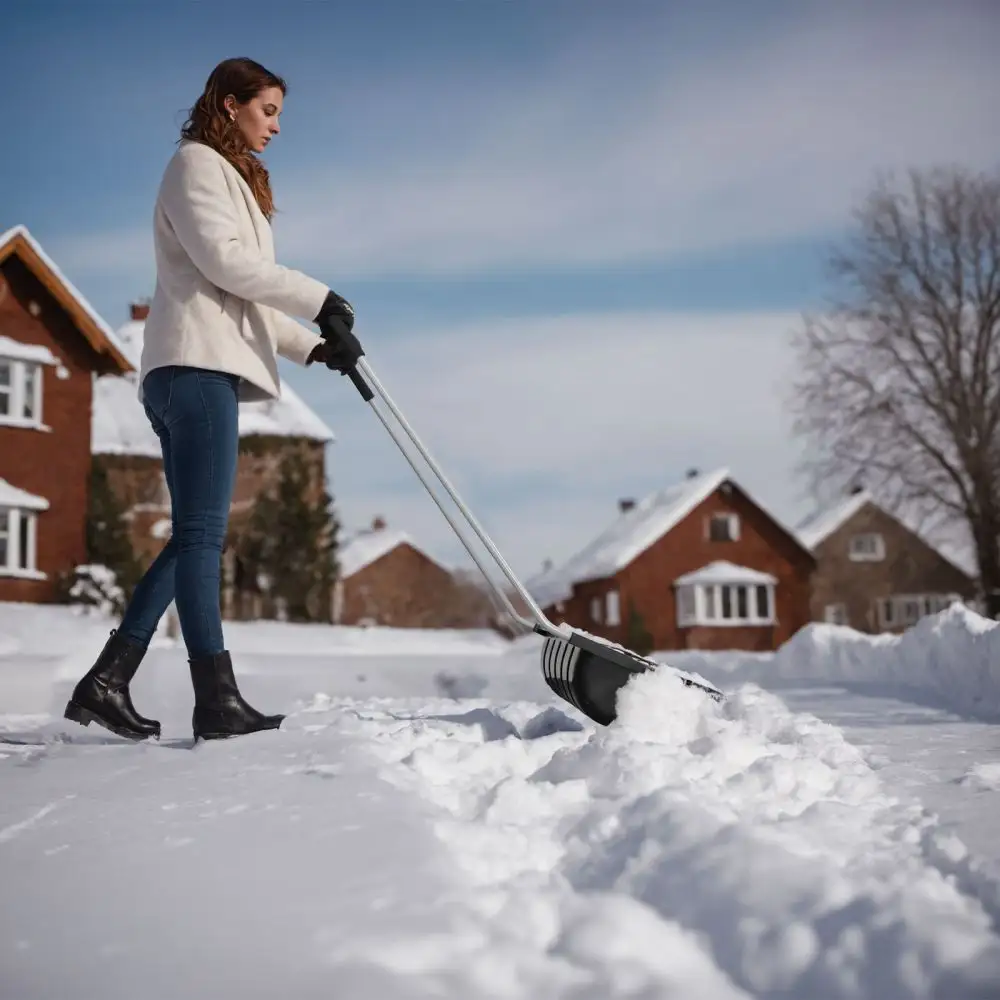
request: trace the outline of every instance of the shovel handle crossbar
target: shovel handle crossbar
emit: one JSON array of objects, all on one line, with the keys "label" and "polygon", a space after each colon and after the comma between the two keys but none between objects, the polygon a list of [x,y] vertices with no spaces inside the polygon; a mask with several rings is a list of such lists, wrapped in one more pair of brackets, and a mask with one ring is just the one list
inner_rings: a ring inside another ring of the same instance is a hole
[{"label": "shovel handle crossbar", "polygon": [[[361,396],[371,407],[485,578],[488,584],[503,604],[508,614],[521,625],[545,636],[563,637],[568,634],[566,629],[558,627],[548,620],[537,603],[518,578],[487,533],[458,494],[455,488],[408,421],[396,405],[365,358],[361,357],[348,374]],[[527,620],[512,604],[506,593],[498,587],[454,517],[445,507],[423,471],[419,468],[397,432],[375,401],[376,394],[391,413],[461,513],[466,523],[475,533],[531,613],[533,621]]]}]

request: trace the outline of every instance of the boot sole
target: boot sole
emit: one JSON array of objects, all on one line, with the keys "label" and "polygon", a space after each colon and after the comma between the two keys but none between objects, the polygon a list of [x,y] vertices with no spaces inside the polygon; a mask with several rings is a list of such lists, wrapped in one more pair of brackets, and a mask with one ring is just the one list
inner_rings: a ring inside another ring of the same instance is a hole
[{"label": "boot sole", "polygon": [[160,736],[159,730],[147,734],[114,726],[92,711],[71,700],[67,704],[63,717],[86,727],[92,722],[121,737],[137,742],[151,738],[159,740]]}]

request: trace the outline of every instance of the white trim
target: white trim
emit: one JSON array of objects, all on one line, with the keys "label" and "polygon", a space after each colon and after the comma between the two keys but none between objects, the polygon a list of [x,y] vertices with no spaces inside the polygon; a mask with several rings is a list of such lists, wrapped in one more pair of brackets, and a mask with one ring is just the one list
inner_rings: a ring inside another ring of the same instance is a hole
[{"label": "white trim", "polygon": [[609,626],[617,626],[621,624],[620,594],[618,590],[615,589],[608,592],[605,596],[605,623]]},{"label": "white trim", "polygon": [[[676,585],[676,596],[677,621],[679,627],[704,626],[716,627],[769,626],[776,624],[776,604],[775,585],[771,583],[734,582],[730,583],[689,583]],[[766,608],[762,616],[758,611],[760,591],[764,593]],[[745,615],[738,614],[741,596],[745,602]],[[722,614],[727,605],[730,613],[727,617]]]},{"label": "white trim", "polygon": [[[956,602],[962,603],[962,596],[956,593],[919,593],[915,594],[893,594],[888,597],[878,599],[876,603],[879,626],[882,630],[888,630],[915,625],[920,619],[928,615],[940,613]],[[915,614],[911,610],[911,604],[916,606]],[[892,612],[888,618],[886,613],[887,608]]]},{"label": "white trim", "polygon": [[[0,369],[5,369],[9,373],[7,381],[0,385],[0,395],[6,400],[7,412],[0,412],[0,426],[16,426],[33,429],[50,430],[42,421],[44,371],[43,366],[44,362],[13,358],[0,354]],[[25,406],[29,399],[27,383],[30,376],[33,382],[30,392],[30,401],[33,411],[30,417],[25,415]]]},{"label": "white trim", "polygon": [[849,621],[846,606],[843,602],[834,602],[824,606],[824,622],[828,624],[841,625],[848,625]]},{"label": "white trim", "polygon": [[[848,542],[848,558],[854,562],[877,562],[884,561],[886,554],[886,547],[884,537],[881,533],[872,531],[860,532],[851,536]],[[870,550],[856,543],[870,541],[874,543]]]},{"label": "white trim", "polygon": [[[12,506],[1,506],[0,511],[0,536],[5,542],[6,551],[4,560],[0,567],[0,575],[34,579],[45,579],[45,574],[37,570],[37,515],[35,511]],[[22,526],[26,526],[26,553],[22,551]]]},{"label": "white trim", "polygon": [[36,364],[56,366],[60,364],[59,359],[44,345],[25,343],[0,334],[0,359],[6,359],[31,362]]}]

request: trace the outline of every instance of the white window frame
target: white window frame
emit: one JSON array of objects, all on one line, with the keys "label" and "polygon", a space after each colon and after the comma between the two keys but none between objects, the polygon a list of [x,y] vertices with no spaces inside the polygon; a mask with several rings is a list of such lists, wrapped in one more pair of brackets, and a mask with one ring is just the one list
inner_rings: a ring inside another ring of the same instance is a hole
[{"label": "white window frame", "polygon": [[[9,370],[9,385],[0,383],[0,395],[5,396],[7,401],[7,413],[0,412],[0,425],[22,427],[44,430],[50,429],[43,423],[43,400],[44,362],[19,358],[0,354],[0,367]],[[34,376],[30,402],[33,413],[30,417],[25,416],[26,390],[29,374]]]},{"label": "white window frame", "polygon": [[[775,583],[734,582],[696,583],[681,584],[676,587],[676,602],[678,627],[705,626],[716,627],[767,626],[777,625]],[[767,613],[761,616],[758,611],[759,589],[764,591]],[[744,596],[746,614],[739,615],[741,591]],[[723,611],[728,608],[730,613],[728,617],[723,617]]]},{"label": "white window frame", "polygon": [[609,626],[617,626],[621,624],[620,596],[618,590],[611,590],[605,596],[605,623]]},{"label": "white window frame", "polygon": [[602,609],[602,601],[600,596],[593,596],[590,601],[590,617],[592,622],[600,624],[602,623],[601,613]]},{"label": "white window frame", "polygon": [[[851,537],[848,544],[848,558],[854,562],[879,562],[884,560],[886,556],[885,540],[882,534],[875,532],[864,532]],[[866,546],[864,542],[872,542],[872,546]]]},{"label": "white window frame", "polygon": [[916,624],[924,617],[940,613],[956,602],[962,602],[962,596],[956,593],[909,593],[892,595],[877,600],[877,608],[879,628],[884,631],[900,628],[909,628]]},{"label": "white window frame", "polygon": [[7,577],[31,579],[45,579],[47,575],[37,570],[37,515],[35,511],[12,506],[0,506],[0,537],[6,541],[5,559],[0,563],[0,577]]},{"label": "white window frame", "polygon": [[[705,522],[706,539],[715,542],[731,542],[740,540],[740,518],[738,514],[733,512],[716,512],[708,515]],[[714,538],[712,534],[712,523],[725,520],[729,529],[727,531],[728,537],[721,539]]]}]

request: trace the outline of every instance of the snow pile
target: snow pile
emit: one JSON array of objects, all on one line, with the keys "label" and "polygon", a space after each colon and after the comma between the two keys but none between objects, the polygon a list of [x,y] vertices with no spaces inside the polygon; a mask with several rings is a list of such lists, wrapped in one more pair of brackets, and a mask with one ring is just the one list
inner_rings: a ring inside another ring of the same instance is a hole
[{"label": "snow pile", "polygon": [[[597,731],[561,710],[516,702],[503,708],[428,706],[416,711],[399,702],[353,704],[361,730],[386,763],[386,778],[433,800],[442,812],[437,831],[470,882],[470,907],[506,961],[492,964],[480,996],[542,995],[853,998],[984,997],[1000,993],[1000,946],[991,924],[1000,914],[1000,897],[959,845],[941,834],[919,805],[896,800],[839,731],[809,716],[792,714],[773,696],[748,684],[721,706],[681,686],[667,674],[650,673],[631,682],[621,696],[619,722]],[[590,991],[574,993],[589,976]],[[555,976],[567,992],[552,990]]]},{"label": "snow pile", "polygon": [[1000,763],[995,762],[974,765],[961,780],[962,785],[981,791],[1000,791]]},{"label": "snow pile", "polygon": [[874,692],[898,694],[976,716],[1000,720],[1000,625],[957,603],[941,613],[926,617],[902,635],[861,633],[844,626],[812,624],[799,631],[775,653],[665,651],[655,654],[655,658],[704,675],[715,683],[732,686],[749,681],[767,686],[833,684]]}]

